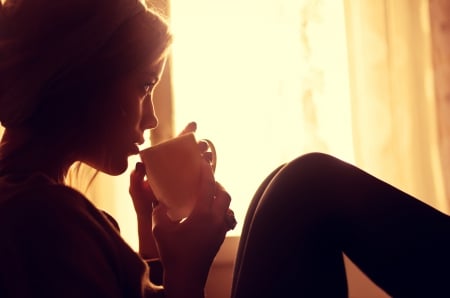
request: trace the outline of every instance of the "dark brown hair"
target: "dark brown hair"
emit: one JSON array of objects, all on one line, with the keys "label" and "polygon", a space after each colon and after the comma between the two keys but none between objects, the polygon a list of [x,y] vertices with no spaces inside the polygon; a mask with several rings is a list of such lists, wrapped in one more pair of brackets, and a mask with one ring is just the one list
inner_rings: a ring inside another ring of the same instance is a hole
[{"label": "dark brown hair", "polygon": [[[158,15],[150,10],[137,15],[120,26],[104,46],[85,63],[79,65],[63,77],[49,86],[45,86],[41,94],[43,98],[36,111],[30,119],[29,126],[49,134],[72,134],[81,130],[85,130],[94,125],[93,119],[81,117],[87,115],[92,106],[107,105],[107,100],[95,95],[108,88],[117,80],[139,67],[153,62],[157,63],[165,56],[171,42],[171,35],[165,21]],[[104,100],[104,102],[92,102],[93,99],[100,101]]]}]

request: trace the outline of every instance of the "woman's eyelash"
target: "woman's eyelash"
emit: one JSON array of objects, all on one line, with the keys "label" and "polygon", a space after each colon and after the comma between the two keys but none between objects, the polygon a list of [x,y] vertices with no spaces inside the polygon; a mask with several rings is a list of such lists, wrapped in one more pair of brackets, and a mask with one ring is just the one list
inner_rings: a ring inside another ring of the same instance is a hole
[{"label": "woman's eyelash", "polygon": [[150,82],[146,82],[144,85],[144,89],[146,92],[147,93],[151,91],[156,84],[157,82],[157,80],[155,79]]},{"label": "woman's eyelash", "polygon": [[144,89],[146,93],[150,92],[152,87],[153,87],[151,83],[145,83],[144,85]]}]

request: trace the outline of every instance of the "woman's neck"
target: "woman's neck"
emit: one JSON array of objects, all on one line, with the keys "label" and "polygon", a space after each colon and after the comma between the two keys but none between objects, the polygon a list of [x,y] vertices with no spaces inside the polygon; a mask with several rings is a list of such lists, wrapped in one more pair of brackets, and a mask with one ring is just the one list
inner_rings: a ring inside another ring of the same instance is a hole
[{"label": "woman's neck", "polygon": [[45,137],[40,138],[36,137],[30,137],[30,134],[23,130],[13,129],[7,129],[4,134],[0,144],[0,175],[11,175],[20,177],[24,177],[39,173],[43,174],[58,183],[64,183],[65,177],[69,168],[72,163],[68,157],[67,150],[63,150],[62,144],[58,142],[51,142]]}]

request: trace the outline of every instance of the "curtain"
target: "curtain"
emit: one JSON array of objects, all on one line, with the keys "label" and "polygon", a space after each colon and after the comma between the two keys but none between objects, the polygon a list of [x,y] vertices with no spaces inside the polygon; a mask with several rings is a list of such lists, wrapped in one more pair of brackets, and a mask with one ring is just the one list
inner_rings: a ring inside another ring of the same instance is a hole
[{"label": "curtain", "polygon": [[450,83],[450,29],[450,2],[445,0],[430,0],[430,17],[432,46],[433,68],[435,93],[436,107],[436,114],[438,126],[437,131],[438,137],[438,141],[437,145],[440,150],[441,165],[443,170],[444,181],[447,204],[449,203],[450,187]]},{"label": "curtain", "polygon": [[381,0],[373,1],[345,0],[348,41],[351,89],[352,97],[352,118],[356,164],[364,169],[441,210],[447,211],[448,205],[445,192],[444,177],[445,164],[441,163],[442,135],[439,130],[438,120],[439,112],[434,91],[434,83],[435,73],[433,69],[432,60],[429,5],[427,0]]}]

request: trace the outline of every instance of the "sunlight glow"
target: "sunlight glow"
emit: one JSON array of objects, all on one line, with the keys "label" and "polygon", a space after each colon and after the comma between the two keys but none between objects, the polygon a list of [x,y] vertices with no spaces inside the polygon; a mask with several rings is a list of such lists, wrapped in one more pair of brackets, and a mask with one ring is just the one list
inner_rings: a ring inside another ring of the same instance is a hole
[{"label": "sunlight glow", "polygon": [[[233,197],[232,206],[241,225],[251,198],[261,181],[276,167],[303,153],[317,151],[331,153],[349,161],[353,160],[348,74],[344,15],[342,2],[333,0],[314,1],[308,0],[228,0],[171,0],[171,18],[175,40],[173,50],[173,86],[175,101],[175,115],[176,131],[180,131],[188,122],[195,120],[198,124],[198,137],[211,139],[215,144],[218,154],[216,177],[227,189]],[[238,225],[235,233],[239,234],[242,227]]]}]

